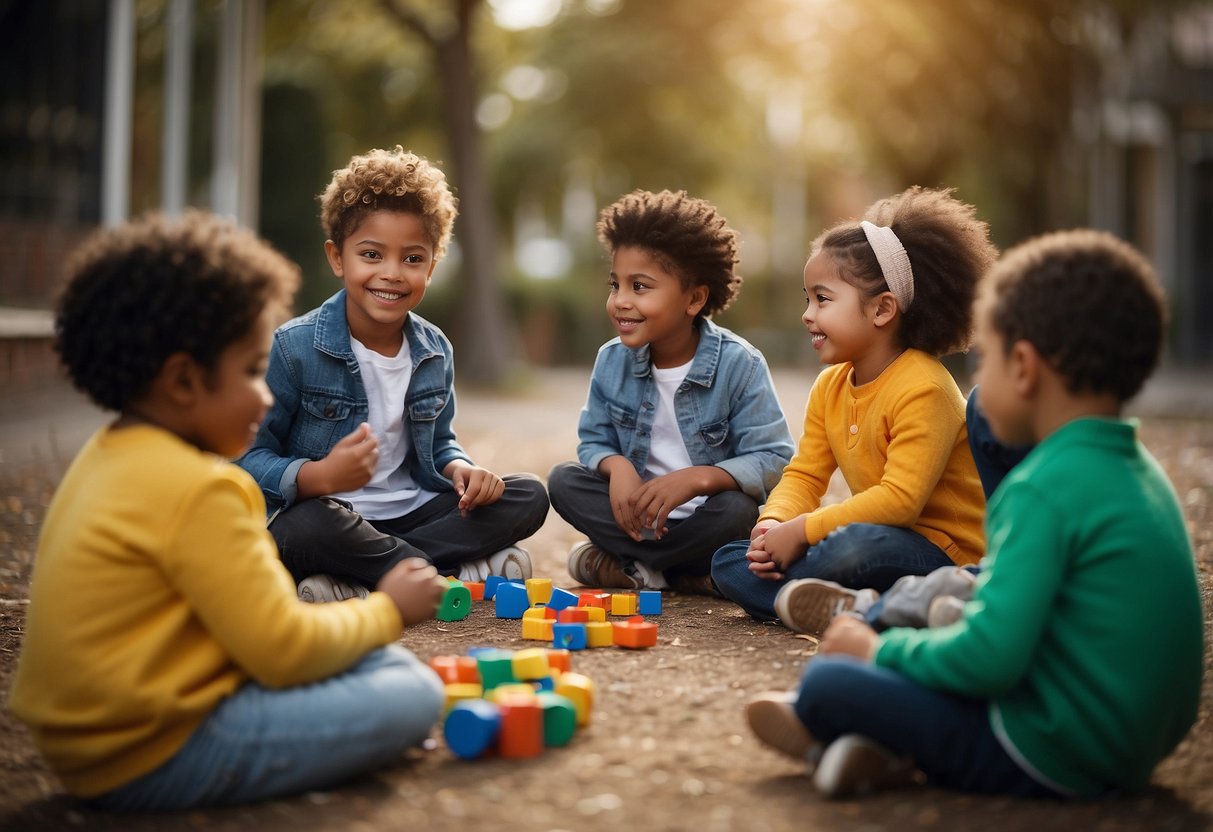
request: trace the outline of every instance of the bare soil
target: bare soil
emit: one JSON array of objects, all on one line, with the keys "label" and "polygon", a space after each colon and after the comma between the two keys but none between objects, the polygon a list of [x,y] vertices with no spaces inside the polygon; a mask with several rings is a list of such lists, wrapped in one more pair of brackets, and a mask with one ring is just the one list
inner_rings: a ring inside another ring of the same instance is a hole
[{"label": "bare soil", "polygon": [[[792,687],[817,647],[813,639],[753,621],[722,600],[666,594],[657,647],[639,652],[613,648],[575,653],[573,667],[594,679],[598,695],[591,725],[577,733],[570,745],[529,761],[459,760],[446,749],[436,729],[429,747],[343,787],[239,808],[144,816],[110,815],[85,808],[66,795],[33,748],[22,725],[0,710],[0,829],[131,829],[192,828],[209,830],[392,829],[462,830],[474,825],[505,830],[659,829],[664,830],[825,830],[982,829],[986,832],[1014,830],[1192,830],[1213,828],[1213,693],[1206,687],[1199,722],[1174,754],[1160,765],[1147,793],[1113,800],[1070,804],[977,797],[925,787],[889,792],[859,800],[827,801],[816,795],[797,764],[761,747],[745,726],[741,705],[759,691]],[[550,377],[517,398],[473,394],[462,397],[456,426],[474,458],[500,473],[529,470],[544,476],[553,464],[572,457],[584,375]],[[19,461],[10,453],[0,459],[0,694],[6,697],[20,646],[28,584],[41,517],[76,440],[61,440],[57,452]],[[1145,417],[1142,436],[1177,486],[1195,544],[1208,615],[1213,561],[1213,413],[1201,418]],[[405,632],[402,643],[422,657],[462,653],[475,644],[517,648],[535,644],[521,641],[519,622],[495,619],[492,604],[478,604],[467,620],[448,623],[432,621]],[[571,587],[563,556],[579,536],[555,515],[528,542],[537,575]],[[807,381],[776,375],[789,415],[801,412]],[[1206,645],[1213,645],[1209,621],[1206,617]]]}]

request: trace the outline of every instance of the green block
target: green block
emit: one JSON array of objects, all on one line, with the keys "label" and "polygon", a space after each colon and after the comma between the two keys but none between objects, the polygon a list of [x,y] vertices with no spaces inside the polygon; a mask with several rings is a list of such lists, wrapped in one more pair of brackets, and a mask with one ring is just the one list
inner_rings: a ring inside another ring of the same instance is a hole
[{"label": "green block", "polygon": [[509,684],[518,681],[514,676],[512,654],[507,651],[494,651],[493,653],[477,656],[478,668],[480,672],[483,689],[487,691],[502,684]]},{"label": "green block", "polygon": [[567,745],[575,733],[577,721],[577,712],[574,703],[566,697],[549,691],[542,691],[536,696],[543,709],[544,741],[546,747],[557,747]]},{"label": "green block", "polygon": [[436,614],[437,619],[443,621],[456,621],[464,619],[470,614],[472,607],[471,592],[461,583],[457,584],[452,583],[445,591]]}]

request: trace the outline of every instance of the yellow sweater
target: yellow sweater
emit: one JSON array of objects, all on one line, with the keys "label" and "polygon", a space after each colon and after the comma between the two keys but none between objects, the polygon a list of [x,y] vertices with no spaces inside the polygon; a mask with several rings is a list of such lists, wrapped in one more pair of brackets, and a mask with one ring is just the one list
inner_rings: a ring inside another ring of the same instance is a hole
[{"label": "yellow sweater", "polygon": [[[811,546],[839,527],[857,521],[912,529],[940,547],[958,566],[978,562],[984,551],[983,525],[984,497],[968,443],[963,395],[942,362],[919,350],[906,350],[875,380],[859,387],[852,386],[852,366],[845,362],[822,371],[810,393],[799,447],[763,509],[762,519],[787,520],[806,513],[805,538]],[[821,501],[835,468],[840,468],[852,495],[836,505],[821,507]]]},{"label": "yellow sweater", "polygon": [[245,471],[154,427],[98,430],[73,462],[49,507],[38,548],[24,642],[8,704],[71,793],[86,797],[107,792],[157,768],[174,754],[219,702],[250,678],[271,688],[317,681],[346,670],[371,649],[397,640],[403,623],[389,596],[374,592],[365,603],[301,604],[265,525],[265,506],[260,489]]}]

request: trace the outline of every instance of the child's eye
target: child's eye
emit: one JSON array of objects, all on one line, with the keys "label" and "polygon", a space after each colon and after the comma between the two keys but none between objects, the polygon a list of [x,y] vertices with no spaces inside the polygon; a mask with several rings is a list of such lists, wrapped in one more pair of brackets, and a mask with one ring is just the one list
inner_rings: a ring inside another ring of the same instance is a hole
[{"label": "child's eye", "polygon": [[369,250],[361,252],[361,256],[365,258],[376,260],[381,258],[379,252],[372,250]]},{"label": "child's eye", "polygon": [[415,264],[424,262],[424,258],[419,254],[411,254],[413,255],[408,255],[405,259],[406,262]]},{"label": "child's eye", "polygon": [[618,281],[614,278],[610,278],[606,281],[607,285],[611,292],[617,291],[619,287]]},{"label": "child's eye", "polygon": [[640,282],[634,282],[632,285],[632,290],[635,292],[643,292],[649,288],[647,285]]}]

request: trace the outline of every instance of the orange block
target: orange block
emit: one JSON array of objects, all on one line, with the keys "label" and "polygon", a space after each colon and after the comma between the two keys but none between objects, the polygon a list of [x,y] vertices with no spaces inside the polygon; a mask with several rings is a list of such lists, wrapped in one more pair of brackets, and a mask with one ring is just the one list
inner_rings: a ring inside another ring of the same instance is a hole
[{"label": "orange block", "polygon": [[579,595],[578,606],[587,606],[604,608],[608,608],[610,604],[611,594],[598,590],[582,591]]},{"label": "orange block", "polygon": [[464,585],[469,591],[473,601],[483,601],[484,599],[485,586],[484,582],[465,582]]},{"label": "orange block", "polygon": [[557,622],[562,623],[582,623],[590,621],[589,609],[584,607],[571,607],[559,611],[557,614]]},{"label": "orange block", "polygon": [[655,646],[657,639],[657,625],[646,621],[642,616],[633,616],[624,621],[613,623],[614,631],[614,641],[617,645],[635,649]]},{"label": "orange block", "polygon": [[445,684],[470,683],[480,683],[481,679],[477,659],[467,656],[435,656],[430,659],[428,664],[439,676]]},{"label": "orange block", "polygon": [[500,731],[498,738],[498,752],[502,758],[529,758],[541,755],[544,749],[544,726],[543,707],[535,697],[516,696],[512,694],[498,697],[497,704],[501,714]]},{"label": "orange block", "polygon": [[571,651],[564,649],[554,649],[548,649],[548,661],[550,669],[562,673],[570,672],[571,666]]}]

